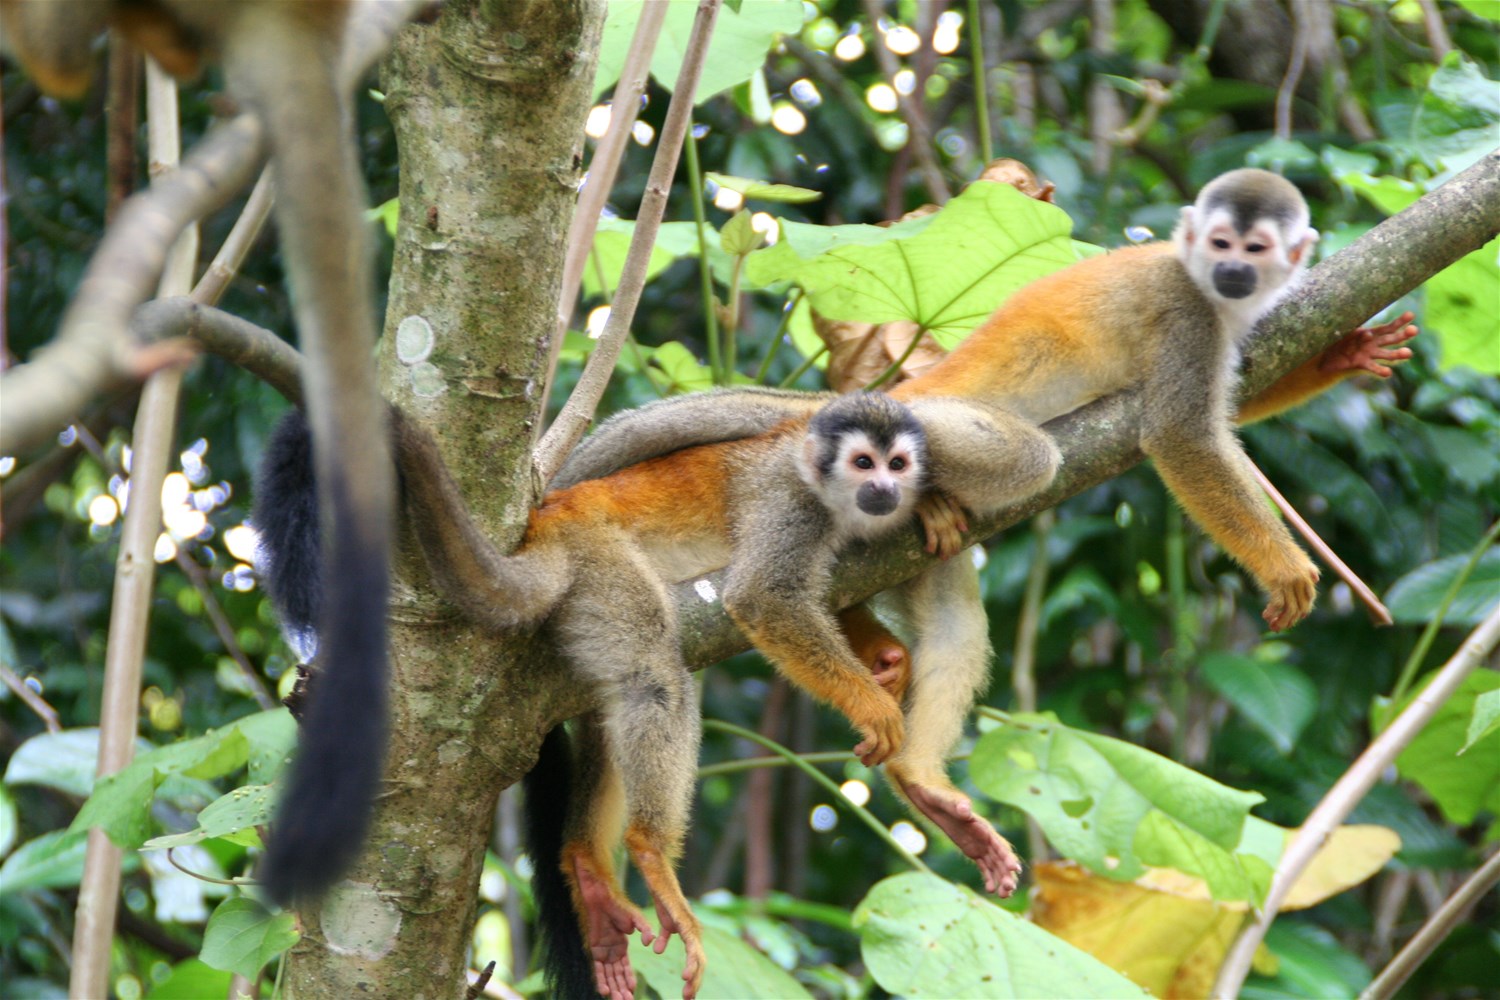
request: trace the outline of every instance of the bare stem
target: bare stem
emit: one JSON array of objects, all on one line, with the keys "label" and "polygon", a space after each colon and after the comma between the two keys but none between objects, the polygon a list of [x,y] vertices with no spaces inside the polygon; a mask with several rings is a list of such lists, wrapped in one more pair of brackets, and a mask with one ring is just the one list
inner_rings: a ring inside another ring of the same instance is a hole
[{"label": "bare stem", "polygon": [[1362,754],[1326,794],[1287,844],[1258,918],[1239,935],[1220,970],[1212,995],[1219,997],[1237,996],[1256,952],[1291,887],[1329,837],[1443,705],[1500,642],[1500,608],[1496,609],[1480,624],[1434,678]]},{"label": "bare stem", "polygon": [[540,411],[545,412],[555,376],[561,345],[573,313],[585,269],[592,251],[599,218],[615,180],[628,141],[638,117],[653,55],[668,8],[668,0],[648,0],[643,5],[633,38],[612,97],[610,123],[591,160],[570,227],[555,333],[550,348],[550,360]]},{"label": "bare stem", "polygon": [[666,200],[690,121],[695,94],[708,44],[720,8],[720,0],[700,0],[682,65],[664,122],[619,286],[606,325],[569,400],[537,448],[535,456],[536,477],[543,486],[549,482],[588,425],[608,383],[638,305],[652,248],[665,208]]},{"label": "bare stem", "polygon": [[1500,851],[1495,851],[1442,905],[1360,995],[1360,1000],[1388,1000],[1435,949],[1466,917],[1479,898],[1500,882]]}]

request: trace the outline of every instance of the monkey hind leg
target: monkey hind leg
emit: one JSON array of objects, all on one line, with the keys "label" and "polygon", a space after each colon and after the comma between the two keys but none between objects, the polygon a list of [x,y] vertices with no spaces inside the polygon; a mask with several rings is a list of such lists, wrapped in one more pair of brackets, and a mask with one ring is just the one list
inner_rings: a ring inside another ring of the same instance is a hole
[{"label": "monkey hind leg", "polygon": [[907,743],[886,768],[894,789],[918,812],[935,825],[980,869],[987,889],[1005,898],[1017,888],[1021,864],[1010,844],[983,817],[976,814],[970,799],[955,786],[947,774],[947,759],[962,734],[963,723],[987,681],[990,652],[987,619],[982,605],[975,566],[965,558],[942,563],[905,585],[896,596],[917,638],[911,687],[906,704]]},{"label": "monkey hind leg", "polygon": [[653,897],[661,932],[654,942],[643,934],[643,943],[652,944],[657,955],[663,953],[673,933],[681,938],[685,950],[683,999],[692,1000],[699,990],[706,967],[706,958],[701,941],[701,928],[680,886],[675,871],[675,860],[680,831],[658,831],[643,823],[632,823],[626,830],[625,842],[632,861],[649,887]]}]

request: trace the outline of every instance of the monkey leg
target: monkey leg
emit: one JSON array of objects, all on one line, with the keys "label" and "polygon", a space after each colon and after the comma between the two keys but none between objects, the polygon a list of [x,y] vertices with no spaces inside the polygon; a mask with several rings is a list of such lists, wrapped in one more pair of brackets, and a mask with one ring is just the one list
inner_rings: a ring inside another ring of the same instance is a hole
[{"label": "monkey leg", "polygon": [[607,744],[607,735],[600,712],[581,717],[577,729],[577,789],[570,807],[567,839],[561,854],[561,867],[572,896],[573,908],[592,964],[596,992],[612,1000],[629,1000],[634,996],[636,978],[628,958],[629,935],[637,931],[647,940],[651,929],[638,909],[628,900],[614,864],[614,846],[619,843],[625,822],[625,785]]},{"label": "monkey leg", "polygon": [[[629,981],[628,959],[614,949],[635,929],[660,954],[673,933],[681,936],[685,947],[684,998],[696,996],[705,966],[700,929],[673,871],[690,814],[701,730],[696,691],[678,651],[675,611],[668,594],[642,553],[618,536],[610,546],[592,538],[589,574],[579,582],[559,618],[572,663],[598,686],[602,696],[599,757],[608,761],[608,771],[618,776],[626,824],[626,846],[652,892],[662,930],[658,938],[634,914],[629,927],[624,927],[623,908],[617,908],[601,932],[605,963],[597,972],[601,993]],[[602,830],[589,839],[598,844]],[[583,880],[596,873],[591,865]]]},{"label": "monkey leg", "polygon": [[916,810],[943,831],[980,869],[987,890],[1006,898],[1017,888],[1021,864],[1010,844],[985,819],[974,812],[970,799],[956,788],[946,773],[946,759],[961,735],[964,720],[987,681],[990,652],[988,626],[980,596],[977,571],[969,559],[944,562],[904,585],[897,595],[918,638],[906,715],[908,741],[886,769],[897,792]]},{"label": "monkey leg", "polygon": [[859,604],[840,612],[837,617],[840,627],[856,657],[868,666],[875,681],[899,703],[904,701],[911,677],[909,652],[905,644],[880,622],[866,604]]}]

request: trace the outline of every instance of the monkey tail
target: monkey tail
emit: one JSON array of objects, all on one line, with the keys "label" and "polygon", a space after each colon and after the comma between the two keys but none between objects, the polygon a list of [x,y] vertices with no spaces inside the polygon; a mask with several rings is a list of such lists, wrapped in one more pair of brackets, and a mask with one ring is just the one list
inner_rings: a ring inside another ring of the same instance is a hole
[{"label": "monkey tail", "polygon": [[566,1000],[583,1000],[597,996],[592,963],[574,910],[570,888],[561,868],[569,805],[574,793],[571,738],[561,724],[550,731],[542,743],[536,765],[523,779],[526,846],[533,865],[532,888],[537,910],[537,928],[548,995]]},{"label": "monkey tail", "polygon": [[[300,744],[277,815],[275,835],[269,844],[264,881],[270,897],[282,905],[323,892],[347,869],[362,844],[383,760],[386,722],[385,589],[370,582],[385,579],[372,564],[381,558],[351,537],[338,538],[331,550],[339,574],[325,591],[316,477],[313,468],[311,429],[300,411],[291,411],[276,428],[259,471],[254,520],[260,532],[266,587],[300,656],[317,651],[319,667],[308,714],[300,728]],[[343,531],[349,519],[339,515],[336,531]],[[348,512],[334,496],[335,512]]]},{"label": "monkey tail", "polygon": [[587,480],[603,478],[626,467],[685,448],[756,436],[791,418],[808,416],[834,398],[834,394],[755,387],[711,390],[666,398],[610,417],[576,446],[550,484],[549,490],[560,490]]}]

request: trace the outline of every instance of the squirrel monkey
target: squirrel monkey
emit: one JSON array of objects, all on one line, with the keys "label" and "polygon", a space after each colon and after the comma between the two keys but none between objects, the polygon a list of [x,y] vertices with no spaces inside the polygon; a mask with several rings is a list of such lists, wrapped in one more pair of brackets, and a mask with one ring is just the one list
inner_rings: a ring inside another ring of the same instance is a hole
[{"label": "squirrel monkey", "polygon": [[[906,523],[938,454],[930,456],[923,431],[946,422],[967,421],[975,452],[946,471],[947,490],[961,503],[988,510],[1018,495],[1009,479],[997,481],[991,470],[1011,465],[1017,482],[1052,476],[1059,456],[1049,438],[1024,421],[987,407],[931,399],[909,408],[877,393],[827,399],[808,422],[784,420],[780,429],[717,447],[688,449],[547,495],[515,555],[503,556],[475,528],[431,439],[398,413],[394,420],[406,511],[439,591],[474,621],[492,629],[515,629],[545,621],[574,668],[600,692],[602,707],[580,722],[580,796],[569,809],[555,808],[533,843],[561,842],[554,864],[539,861],[538,891],[552,944],[549,962],[565,994],[591,985],[608,996],[625,997],[634,989],[625,946],[631,931],[650,932],[621,889],[610,854],[623,829],[626,848],[652,891],[662,928],[658,949],[676,932],[687,945],[685,997],[695,994],[704,968],[699,931],[673,872],[690,804],[699,727],[691,680],[679,657],[675,613],[666,585],[728,563],[725,601],[752,637],[795,682],[834,702],[861,732],[860,754],[874,764],[897,752],[903,739],[902,709],[886,683],[899,690],[889,640],[869,618],[854,623],[861,648],[873,650],[875,673],[856,657],[828,606],[828,576],[839,550],[849,541],[879,536]],[[308,579],[281,579],[306,569],[299,554],[313,553],[305,436],[295,415],[275,434],[256,496],[272,595],[298,594]],[[284,621],[294,632],[315,627],[304,602],[278,599]],[[567,741],[554,735],[535,781],[558,772]],[[559,799],[557,789],[538,788],[533,804]],[[586,945],[594,964],[578,969]]]},{"label": "squirrel monkey", "polygon": [[[349,8],[347,0],[0,0],[0,23],[7,45],[42,88],[64,96],[80,96],[91,77],[91,43],[106,26],[116,28],[176,76],[192,75],[206,55],[222,62],[229,92],[265,122],[277,184],[276,212],[301,342],[308,359],[305,393],[312,421],[320,508],[327,545],[327,595],[312,612],[324,645],[322,692],[313,705],[270,848],[265,881],[273,898],[281,902],[323,891],[347,869],[363,839],[383,757],[386,689],[386,611],[394,478],[385,434],[369,432],[386,421],[371,359],[376,329],[371,268],[361,213],[366,199],[344,107],[351,95],[335,79]],[[346,705],[360,705],[360,712],[341,714]]]},{"label": "squirrel monkey", "polygon": [[[1244,168],[1215,178],[1183,212],[1173,240],[1116,251],[1071,265],[1014,293],[989,319],[932,369],[891,389],[891,395],[914,407],[940,397],[1005,407],[1037,425],[1120,389],[1139,388],[1142,413],[1141,445],[1179,501],[1270,595],[1263,617],[1274,630],[1288,629],[1310,611],[1318,572],[1265,502],[1231,426],[1239,343],[1298,278],[1316,237],[1303,196],[1288,181],[1265,171]],[[905,717],[908,742],[887,768],[895,786],[979,865],[989,890],[1014,889],[1015,854],[946,777],[945,761],[986,675],[989,647],[975,574],[962,559],[930,569],[900,590],[916,639]],[[559,475],[559,482],[581,482],[684,447],[733,439],[775,425],[778,413],[801,420],[821,396],[777,391],[727,390],[656,402],[609,419],[579,445]],[[1294,405],[1359,370],[1389,376],[1385,362],[1405,360],[1411,351],[1397,346],[1416,334],[1408,314],[1381,328],[1358,330],[1239,407],[1239,420],[1259,419]],[[934,459],[933,486],[965,502],[945,478],[942,455],[974,453],[963,423],[927,424]]]}]

